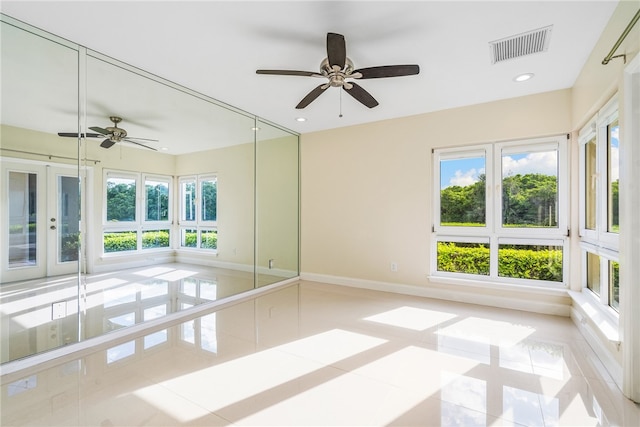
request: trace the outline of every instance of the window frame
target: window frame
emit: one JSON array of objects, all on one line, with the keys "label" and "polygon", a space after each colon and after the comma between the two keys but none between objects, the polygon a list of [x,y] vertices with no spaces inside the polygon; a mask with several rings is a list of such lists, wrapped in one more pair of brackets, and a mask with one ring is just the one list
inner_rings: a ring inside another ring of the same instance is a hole
[{"label": "window frame", "polygon": [[[619,233],[615,233],[608,230],[609,212],[609,178],[610,174],[609,153],[609,126],[619,119],[617,94],[593,117],[586,124],[579,133],[579,234],[581,253],[581,287],[584,294],[598,303],[610,317],[617,319],[619,311],[619,296],[618,300],[618,308],[612,307],[610,299],[613,283],[610,276],[609,263],[614,262],[619,263]],[[595,139],[596,144],[595,179],[596,183],[594,187],[595,195],[595,230],[586,228],[587,199],[586,193],[588,185],[586,175],[586,163],[587,159],[586,150],[587,144]],[[587,253],[598,256],[600,260],[600,294],[595,293],[588,286],[589,280],[587,268]]]},{"label": "window frame", "polygon": [[[178,178],[179,197],[180,199],[178,221],[178,246],[180,250],[195,251],[204,251],[217,254],[218,250],[216,243],[216,248],[206,248],[202,247],[202,232],[215,231],[217,237],[218,231],[218,174],[213,172],[209,173],[196,175],[186,175]],[[202,197],[203,183],[213,179],[216,184],[216,220],[204,220],[203,217],[201,198]],[[185,220],[183,217],[185,206],[185,200],[183,192],[183,183],[192,182],[195,184],[196,199],[195,202],[195,220]],[[192,230],[196,232],[196,247],[183,245],[185,240],[183,236],[187,230]]]},{"label": "window frame", "polygon": [[[569,164],[567,146],[568,135],[558,135],[547,137],[504,141],[449,148],[432,149],[433,179],[433,215],[430,277],[435,278],[459,279],[501,284],[510,284],[541,287],[567,288],[569,272],[568,218],[569,214],[568,191]],[[502,227],[502,153],[516,153],[521,154],[548,151],[552,149],[557,151],[557,227],[542,228],[514,227]],[[441,226],[441,161],[475,157],[484,153],[485,157],[485,175],[486,179],[485,204],[485,227]],[[560,246],[562,251],[562,281],[527,279],[498,276],[498,252],[500,244],[530,245],[534,246],[547,245]],[[490,274],[486,275],[438,271],[438,242],[486,243],[490,251]]]},{"label": "window frame", "polygon": [[[172,249],[173,233],[172,227],[173,221],[173,177],[168,175],[152,174],[111,169],[104,169],[103,174],[103,185],[102,236],[101,252],[103,257],[111,257],[151,251],[166,251]],[[136,186],[135,205],[135,221],[107,221],[107,183],[110,178],[121,179],[129,179],[134,181]],[[147,180],[166,182],[168,187],[168,220],[146,220],[146,209],[147,205],[146,186]],[[115,232],[136,232],[136,249],[110,252],[104,252],[104,234]],[[169,230],[169,246],[143,248],[143,236],[145,232],[158,231]]]}]

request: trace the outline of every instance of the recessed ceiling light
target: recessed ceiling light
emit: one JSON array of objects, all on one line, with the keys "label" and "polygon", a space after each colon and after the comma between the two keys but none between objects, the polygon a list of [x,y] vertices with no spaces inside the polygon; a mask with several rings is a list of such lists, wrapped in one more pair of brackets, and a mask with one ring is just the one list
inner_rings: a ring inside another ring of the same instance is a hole
[{"label": "recessed ceiling light", "polygon": [[524,73],[526,74],[521,74],[517,76],[513,79],[516,82],[523,82],[529,80],[534,77],[534,74],[532,73]]},{"label": "recessed ceiling light", "polygon": [[306,118],[302,117],[298,117],[297,116],[296,121],[301,122],[305,122],[306,120]]},{"label": "recessed ceiling light", "polygon": [[258,127],[252,127],[251,130],[254,131],[258,131],[261,129]]},{"label": "recessed ceiling light", "polygon": [[167,147],[161,147],[161,151],[167,151],[170,149]]}]

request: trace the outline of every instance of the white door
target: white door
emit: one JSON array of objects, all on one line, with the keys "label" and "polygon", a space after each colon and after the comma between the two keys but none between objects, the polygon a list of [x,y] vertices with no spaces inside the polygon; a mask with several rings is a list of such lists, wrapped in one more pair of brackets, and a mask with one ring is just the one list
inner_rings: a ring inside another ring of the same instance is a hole
[{"label": "white door", "polygon": [[47,165],[35,162],[15,162],[2,158],[0,200],[1,209],[0,222],[2,242],[0,249],[0,282],[4,283],[78,272],[78,256],[79,204],[77,168]]}]

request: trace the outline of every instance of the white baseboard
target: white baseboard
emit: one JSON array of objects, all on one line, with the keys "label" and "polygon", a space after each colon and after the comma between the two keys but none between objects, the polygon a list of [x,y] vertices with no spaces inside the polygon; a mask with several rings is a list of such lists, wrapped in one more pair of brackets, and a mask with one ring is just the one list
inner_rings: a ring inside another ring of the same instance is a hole
[{"label": "white baseboard", "polygon": [[550,292],[549,294],[539,291],[505,289],[502,295],[497,296],[495,292],[490,293],[484,292],[481,287],[468,287],[450,284],[444,287],[410,285],[395,283],[320,274],[302,272],[299,279],[303,280],[387,292],[445,300],[502,308],[513,309],[543,314],[557,315],[567,317],[571,314],[571,299],[561,292]]}]

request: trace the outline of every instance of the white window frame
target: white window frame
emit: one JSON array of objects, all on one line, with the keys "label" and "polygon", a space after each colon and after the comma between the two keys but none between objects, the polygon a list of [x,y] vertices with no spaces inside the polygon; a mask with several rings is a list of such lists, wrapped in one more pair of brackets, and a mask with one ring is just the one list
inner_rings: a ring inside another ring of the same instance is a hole
[{"label": "white window frame", "polygon": [[[608,261],[619,262],[619,233],[608,232],[608,141],[608,126],[618,120],[618,99],[615,95],[583,128],[579,133],[579,185],[580,189],[579,200],[580,229],[581,265],[581,284],[584,294],[598,303],[609,317],[618,318],[618,311],[611,306],[609,299],[611,281],[609,276]],[[585,175],[586,167],[586,145],[595,137],[596,143],[596,226],[595,230],[586,229],[585,219],[586,215],[586,188],[587,184]],[[587,274],[586,261],[587,251],[600,257],[600,294],[597,294],[587,287]]]},{"label": "white window frame", "polygon": [[[453,278],[488,282],[557,288],[567,288],[569,261],[568,228],[568,174],[569,164],[567,152],[568,138],[565,134],[556,136],[480,144],[462,147],[433,149],[433,228],[431,266],[430,276],[436,278]],[[522,154],[533,152],[549,151],[553,149],[557,150],[558,168],[558,182],[557,186],[558,204],[557,227],[548,228],[502,227],[502,152]],[[453,227],[440,225],[440,204],[441,180],[440,161],[445,160],[479,157],[485,154],[486,189],[485,194],[485,227]],[[561,282],[503,277],[498,276],[498,250],[500,244],[535,245],[547,245],[560,246],[562,250],[563,279]],[[478,275],[463,273],[437,271],[437,244],[442,241],[448,241],[464,243],[484,243],[490,246],[490,275]]]},{"label": "white window frame", "polygon": [[[105,233],[120,232],[136,232],[137,240],[136,249],[128,251],[108,252],[104,252],[104,244],[101,245],[101,252],[103,257],[109,257],[127,255],[134,253],[157,251],[166,251],[171,249],[174,234],[172,229],[173,201],[173,177],[165,175],[151,174],[110,169],[105,169],[103,173],[103,193],[102,232],[103,242]],[[135,180],[136,189],[135,204],[135,221],[121,221],[115,222],[107,220],[107,183],[110,178]],[[168,220],[164,221],[146,221],[146,180],[152,180],[166,182],[169,188],[168,213]],[[155,231],[157,230],[169,230],[169,246],[158,248],[142,248],[143,234],[146,231]]]},{"label": "white window frame", "polygon": [[[217,234],[218,228],[217,213],[215,221],[205,220],[203,218],[201,199],[203,183],[212,179],[215,180],[217,190],[218,177],[217,173],[209,173],[205,174],[183,176],[178,179],[179,185],[180,209],[178,222],[179,228],[178,246],[181,250],[196,251],[205,251],[208,253],[217,253],[217,249],[202,248],[201,235],[203,231],[214,230]],[[182,220],[185,207],[183,191],[183,182],[194,182],[196,194],[195,207],[195,220]],[[197,238],[196,241],[196,247],[191,247],[183,246],[183,231],[192,229],[196,231]],[[216,191],[216,212],[218,205],[218,191]]]}]

